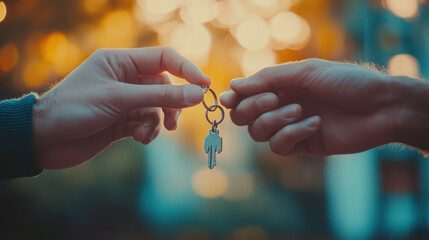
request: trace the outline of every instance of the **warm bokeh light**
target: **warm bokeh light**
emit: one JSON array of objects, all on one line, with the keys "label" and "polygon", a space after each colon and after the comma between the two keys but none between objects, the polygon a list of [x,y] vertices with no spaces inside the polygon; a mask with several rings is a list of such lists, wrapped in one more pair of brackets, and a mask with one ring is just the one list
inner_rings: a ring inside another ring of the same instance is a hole
[{"label": "warm bokeh light", "polygon": [[276,15],[271,19],[269,24],[270,28],[270,32],[273,39],[280,42],[287,43],[291,43],[295,41],[299,36],[301,29],[301,21],[300,17],[295,14],[291,12],[287,11],[288,12],[281,12]]},{"label": "warm bokeh light", "polygon": [[[275,42],[282,43],[283,48],[290,47],[294,49],[300,48],[304,47],[307,43],[310,37],[310,28],[308,23],[302,18],[294,13],[289,11],[279,13],[272,18],[269,23],[271,36]],[[277,51],[281,49],[276,48]]]},{"label": "warm bokeh light", "polygon": [[106,6],[108,2],[108,0],[81,0],[82,9],[87,13],[90,14],[96,14],[101,12]]},{"label": "warm bokeh light", "polygon": [[57,73],[62,74],[66,74],[79,64],[80,58],[80,52],[77,46],[68,40],[65,34],[60,32],[53,32],[44,39],[41,44],[41,55],[47,62],[52,63]]},{"label": "warm bokeh light", "polygon": [[389,74],[395,76],[399,75],[403,75],[416,78],[419,76],[419,64],[416,59],[416,58],[411,55],[407,54],[399,54],[394,56],[389,60],[388,64],[388,68]]},{"label": "warm bokeh light", "polygon": [[225,193],[228,187],[228,179],[225,173],[221,169],[217,168],[211,170],[206,167],[195,172],[192,178],[192,186],[196,194],[202,197],[209,198],[215,198],[220,196]]},{"label": "warm bokeh light", "polygon": [[7,13],[7,9],[5,3],[2,1],[0,1],[0,22],[2,22],[5,18]]},{"label": "warm bokeh light", "polygon": [[[205,119],[206,110],[202,103],[182,110],[176,131],[167,131],[163,125],[159,136],[146,147],[130,138],[119,141],[82,166],[59,171],[45,171],[35,179],[17,179],[3,183],[0,202],[8,208],[1,216],[8,227],[0,233],[0,240],[17,234],[20,239],[43,238],[61,239],[67,236],[74,239],[92,235],[94,239],[112,238],[117,239],[219,239],[236,240],[301,239],[344,239],[408,238],[426,239],[429,228],[429,193],[429,178],[419,176],[429,176],[429,164],[420,154],[406,155],[407,149],[398,154],[378,148],[360,154],[331,157],[293,156],[279,156],[272,152],[269,142],[255,142],[246,126],[236,127],[234,114],[224,107],[224,121],[217,126],[223,141],[223,152],[217,155],[217,166],[212,170],[208,169],[208,156],[204,149],[205,138],[213,126]],[[387,66],[391,75],[425,76],[429,73],[426,57],[429,47],[429,0],[219,0],[88,0],[66,1],[40,0],[0,0],[0,93],[4,99],[22,96],[30,92],[45,93],[81,63],[92,69],[91,61],[83,62],[99,48],[136,48],[171,46],[213,80],[211,86],[218,98],[223,92],[231,89],[230,80],[252,75],[266,67],[312,58],[360,63],[369,59],[375,65]],[[404,169],[403,178],[408,167],[414,190],[398,195],[386,188],[384,166]],[[410,212],[416,216],[407,227],[411,234],[396,235],[388,229],[401,229],[403,219],[410,219]],[[196,81],[192,73],[185,72],[186,79],[169,75],[174,85]],[[220,120],[221,111],[208,112],[208,118]],[[409,201],[405,209],[396,203],[398,197]],[[215,102],[209,92],[204,98],[209,105]],[[59,219],[58,228],[54,231],[49,227]]]},{"label": "warm bokeh light", "polygon": [[15,44],[11,43],[9,43],[0,48],[0,71],[4,72],[8,72],[14,68],[17,63],[19,59],[19,55],[18,50]]},{"label": "warm bokeh light", "polygon": [[229,176],[228,181],[229,179],[229,184],[224,196],[226,199],[236,201],[246,199],[244,198],[251,196],[249,195],[253,192],[254,186],[254,182],[251,174],[248,173],[243,171],[236,171],[233,175]]},{"label": "warm bokeh light", "polygon": [[106,14],[102,19],[100,23],[100,27],[97,32],[97,42],[96,44],[98,48],[103,47],[107,47],[112,48],[116,47],[118,48],[135,47],[138,32],[136,30],[134,23],[134,19],[130,12],[123,10],[115,10]]},{"label": "warm bokeh light", "polygon": [[385,1],[384,5],[394,14],[399,17],[404,18],[413,18],[417,16],[418,12],[419,4],[418,0],[385,0]]},{"label": "warm bokeh light", "polygon": [[190,58],[192,60],[198,61],[202,59],[207,56],[210,50],[212,42],[212,38],[210,33],[206,27],[202,25],[196,25],[182,24],[176,28],[172,34],[171,39],[171,45],[186,57]]},{"label": "warm bokeh light", "polygon": [[183,21],[188,24],[196,24],[208,22],[216,18],[217,14],[217,5],[216,1],[212,0],[187,0],[180,10],[180,16]]},{"label": "warm bokeh light", "polygon": [[218,1],[218,15],[216,19],[220,26],[225,27],[229,27],[239,23],[245,16],[246,14],[246,10],[242,3],[238,0],[226,0],[222,1]]},{"label": "warm bokeh light", "polygon": [[168,21],[166,22],[155,26],[157,27],[154,29],[158,35],[158,38],[160,45],[166,45],[164,46],[171,45],[172,39],[172,35],[175,31],[175,30],[179,28],[183,23],[178,21]]},{"label": "warm bokeh light", "polygon": [[241,65],[242,72],[245,76],[249,76],[255,73],[263,68],[277,64],[276,63],[276,55],[272,50],[266,49],[261,49],[263,50],[251,51],[245,51],[242,58]]},{"label": "warm bokeh light", "polygon": [[[138,0],[135,5],[133,11],[134,9],[134,15],[137,20],[144,24],[155,24],[160,23],[166,21],[172,16],[172,12],[164,13],[156,13],[152,12],[145,8],[144,4],[145,0]],[[154,30],[156,29],[155,27]]]},{"label": "warm bokeh light", "polygon": [[54,61],[58,54],[57,49],[65,45],[67,45],[67,38],[65,34],[60,32],[54,32],[50,34],[43,40],[41,48],[41,54],[44,59],[49,62],[54,62]]},{"label": "warm bokeh light", "polygon": [[27,62],[24,67],[22,73],[22,82],[24,86],[30,89],[37,89],[42,87],[47,83],[49,74],[50,64],[47,62],[41,59],[32,59],[28,61]]},{"label": "warm bokeh light", "polygon": [[269,42],[270,34],[268,26],[266,22],[261,18],[257,16],[249,16],[242,21],[236,28],[235,36],[238,42],[245,48],[249,50],[258,50],[266,47]]}]

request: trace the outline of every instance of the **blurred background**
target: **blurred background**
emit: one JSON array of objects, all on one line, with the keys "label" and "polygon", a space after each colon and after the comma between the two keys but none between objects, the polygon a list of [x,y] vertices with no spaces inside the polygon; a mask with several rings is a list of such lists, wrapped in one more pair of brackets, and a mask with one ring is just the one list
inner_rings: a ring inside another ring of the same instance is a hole
[{"label": "blurred background", "polygon": [[[143,146],[128,139],[116,143],[91,161],[72,169],[43,172],[39,177],[18,179],[0,183],[0,239],[203,239],[251,240],[288,239],[429,239],[429,162],[421,153],[403,146],[391,145],[352,155],[341,155],[325,158],[303,157],[280,157],[271,153],[267,144],[253,143],[245,128],[233,126],[228,116],[218,128],[224,141],[224,151],[218,156],[216,169],[210,171],[207,167],[207,157],[203,148],[204,138],[211,126],[204,120],[205,109],[200,105],[183,111],[177,132],[164,131],[150,146]],[[79,0],[71,1],[49,0],[2,0],[0,6],[0,99],[18,97],[31,91],[42,93],[57,83],[97,49],[104,47],[121,47],[172,46],[197,65],[213,79],[212,88],[218,93],[228,89],[230,79],[250,75],[267,66],[314,57],[341,61],[370,62],[394,75],[405,75],[424,78],[429,72],[429,3],[424,0],[133,0]],[[175,82],[181,84],[183,80],[175,78]]]}]

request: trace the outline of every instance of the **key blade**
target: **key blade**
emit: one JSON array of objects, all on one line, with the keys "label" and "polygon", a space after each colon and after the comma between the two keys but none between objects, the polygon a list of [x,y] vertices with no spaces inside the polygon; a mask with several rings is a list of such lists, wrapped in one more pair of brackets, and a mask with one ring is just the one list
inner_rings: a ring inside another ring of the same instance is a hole
[{"label": "key blade", "polygon": [[210,169],[213,169],[216,164],[216,150],[215,148],[214,150],[212,146],[212,152],[210,159]]}]

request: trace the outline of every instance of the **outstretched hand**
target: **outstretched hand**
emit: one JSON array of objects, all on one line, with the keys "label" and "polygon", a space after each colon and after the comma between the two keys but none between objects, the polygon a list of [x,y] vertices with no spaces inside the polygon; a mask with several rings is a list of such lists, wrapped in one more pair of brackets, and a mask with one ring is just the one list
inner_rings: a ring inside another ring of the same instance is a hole
[{"label": "outstretched hand", "polygon": [[[238,125],[248,125],[248,130],[253,139],[257,141],[269,141],[272,151],[280,155],[299,154],[326,155],[357,152],[369,149],[376,146],[394,141],[407,142],[402,131],[407,130],[404,119],[416,117],[411,106],[412,101],[406,99],[411,93],[409,85],[416,84],[417,80],[408,78],[404,80],[389,76],[369,68],[355,64],[334,62],[317,59],[312,59],[304,61],[291,63],[267,68],[247,78],[233,80],[230,85],[232,90],[225,92],[220,99],[224,106],[231,109],[230,115],[233,122]],[[414,132],[408,131],[409,137]]]},{"label": "outstretched hand", "polygon": [[[164,127],[170,131],[176,128],[181,108],[192,106],[200,103],[203,98],[203,92],[200,86],[211,84],[211,80],[205,75],[193,64],[181,56],[174,49],[162,47],[152,47],[137,49],[102,49],[97,51],[54,88],[49,91],[36,102],[33,109],[33,136],[37,163],[40,168],[53,169],[72,167],[88,160],[117,140],[128,137],[132,137],[137,141],[147,145],[159,134],[161,117],[160,110],[164,112]],[[164,71],[168,71],[174,75],[185,79],[192,84],[184,85],[172,85],[171,81]]]}]

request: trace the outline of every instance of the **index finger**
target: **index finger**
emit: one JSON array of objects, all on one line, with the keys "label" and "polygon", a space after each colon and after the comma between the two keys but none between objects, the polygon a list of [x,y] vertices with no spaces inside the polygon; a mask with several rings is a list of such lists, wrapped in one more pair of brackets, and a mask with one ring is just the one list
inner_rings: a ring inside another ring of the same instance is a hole
[{"label": "index finger", "polygon": [[328,66],[331,62],[319,59],[309,59],[303,61],[288,63],[271,67],[265,68],[250,77],[237,79],[232,80],[230,84],[232,90],[239,94],[246,95],[252,95],[264,92],[289,88],[304,88],[310,84],[314,76],[311,74],[321,67]]},{"label": "index finger", "polygon": [[148,47],[146,48],[127,49],[127,52],[132,61],[135,63],[136,67],[140,74],[147,75],[156,74],[167,71],[176,76],[184,79],[193,84],[204,86],[211,86],[211,79],[206,75],[194,64],[182,56],[175,50],[169,47]]}]

